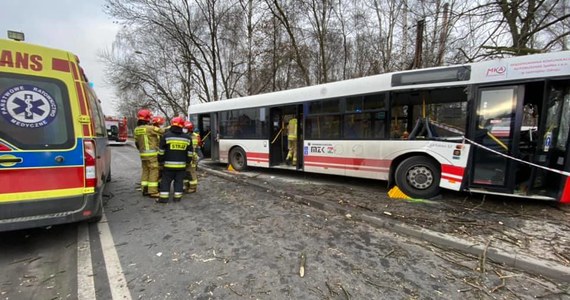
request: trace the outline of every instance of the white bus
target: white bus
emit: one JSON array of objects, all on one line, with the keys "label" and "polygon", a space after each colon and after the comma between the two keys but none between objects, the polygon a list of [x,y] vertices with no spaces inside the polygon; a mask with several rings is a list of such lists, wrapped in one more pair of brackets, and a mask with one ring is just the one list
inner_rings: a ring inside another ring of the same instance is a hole
[{"label": "white bus", "polygon": [[[244,170],[247,166],[292,169],[301,171],[385,180],[391,185],[396,185],[407,195],[417,198],[430,198],[439,194],[441,188],[455,190],[548,200],[570,203],[568,138],[570,122],[570,52],[558,52],[458,65],[397,72],[227,100],[190,105],[188,114],[199,129],[204,141],[203,151],[211,160],[231,164],[235,170]],[[287,164],[287,121],[294,116],[298,121],[297,135],[298,157],[295,165]]]}]

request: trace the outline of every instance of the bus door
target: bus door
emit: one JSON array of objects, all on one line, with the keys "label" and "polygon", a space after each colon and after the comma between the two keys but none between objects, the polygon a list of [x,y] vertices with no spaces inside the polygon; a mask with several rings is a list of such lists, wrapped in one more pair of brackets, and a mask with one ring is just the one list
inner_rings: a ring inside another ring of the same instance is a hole
[{"label": "bus door", "polygon": [[[219,126],[218,113],[211,113],[209,117],[210,125],[210,134],[206,139],[210,144],[209,150],[212,161],[219,161],[220,159],[219,134],[220,130]],[[208,119],[208,116],[203,117]],[[207,134],[205,132],[204,136]]]},{"label": "bus door", "polygon": [[[210,115],[198,115],[198,123],[196,128],[199,129],[199,132],[202,142],[201,150],[205,158],[211,158],[213,153],[212,149],[213,143],[211,142],[215,140],[215,136],[212,138],[212,124]],[[217,146],[217,142],[216,144],[215,146]],[[216,153],[218,152],[216,149]]]},{"label": "bus door", "polygon": [[[270,129],[269,144],[270,142],[269,153],[270,160],[269,162],[270,166],[274,166],[279,165],[285,162],[286,152],[284,153],[285,149],[287,149],[286,138],[287,134],[286,129],[283,118],[283,113],[282,108],[274,107],[270,109]],[[285,139],[282,137],[285,136]]]},{"label": "bus door", "polygon": [[473,133],[472,138],[476,144],[473,151],[470,185],[474,187],[483,187],[488,190],[507,193],[512,193],[515,179],[511,171],[514,161],[505,156],[518,156],[518,144],[514,141],[519,139],[520,131],[520,123],[516,126],[516,109],[522,110],[522,104],[518,100],[523,98],[524,86],[504,86],[499,87],[480,88],[477,92],[477,98],[475,104],[475,113]]},{"label": "bus door", "polygon": [[[570,128],[570,80],[557,80],[548,82],[546,89],[544,104],[540,114],[540,125],[537,133],[538,139],[536,153],[535,164],[540,165],[552,170],[570,171],[570,151],[568,151],[568,144]],[[538,168],[533,168],[532,177],[531,193],[541,195],[552,197],[561,200],[562,188],[566,182],[566,176],[549,170]]]}]

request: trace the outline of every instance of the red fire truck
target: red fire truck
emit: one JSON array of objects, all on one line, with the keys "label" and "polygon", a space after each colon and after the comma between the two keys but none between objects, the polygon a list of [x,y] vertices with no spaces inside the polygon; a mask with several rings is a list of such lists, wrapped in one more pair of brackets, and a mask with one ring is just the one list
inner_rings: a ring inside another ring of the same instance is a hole
[{"label": "red fire truck", "polygon": [[120,145],[126,144],[127,140],[128,133],[127,126],[127,120],[125,117],[121,118],[112,116],[106,116],[105,121],[108,138],[111,144],[122,144]]}]

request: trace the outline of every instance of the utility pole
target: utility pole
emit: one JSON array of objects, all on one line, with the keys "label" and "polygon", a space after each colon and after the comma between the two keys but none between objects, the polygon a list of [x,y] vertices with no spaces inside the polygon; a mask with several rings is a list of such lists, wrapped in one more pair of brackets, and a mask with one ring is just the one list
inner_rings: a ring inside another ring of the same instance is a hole
[{"label": "utility pole", "polygon": [[437,65],[440,66],[443,64],[443,60],[445,52],[445,49],[447,37],[448,25],[449,5],[450,4],[446,3],[443,6],[443,22],[440,34],[439,45],[437,61]]},{"label": "utility pole", "polygon": [[416,43],[415,48],[414,59],[411,66],[410,65],[410,69],[414,69],[421,68],[422,64],[423,41],[423,34],[425,22],[425,18],[417,21],[417,26]]}]

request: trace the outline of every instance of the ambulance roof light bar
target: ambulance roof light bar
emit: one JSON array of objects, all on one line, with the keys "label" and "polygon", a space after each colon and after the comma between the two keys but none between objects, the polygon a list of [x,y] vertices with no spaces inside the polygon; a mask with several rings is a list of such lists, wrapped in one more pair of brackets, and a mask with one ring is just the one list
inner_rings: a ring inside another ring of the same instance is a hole
[{"label": "ambulance roof light bar", "polygon": [[7,32],[8,38],[14,40],[19,41],[23,41],[25,40],[25,36],[23,32],[14,31],[8,30]]}]

